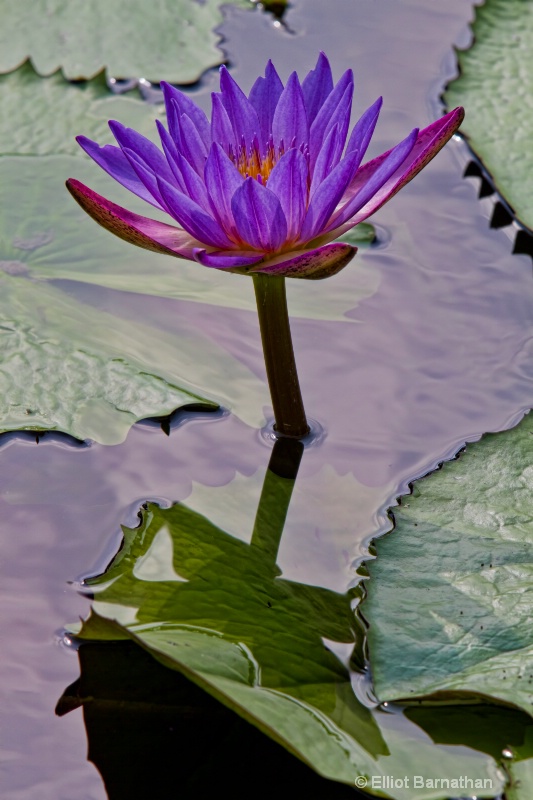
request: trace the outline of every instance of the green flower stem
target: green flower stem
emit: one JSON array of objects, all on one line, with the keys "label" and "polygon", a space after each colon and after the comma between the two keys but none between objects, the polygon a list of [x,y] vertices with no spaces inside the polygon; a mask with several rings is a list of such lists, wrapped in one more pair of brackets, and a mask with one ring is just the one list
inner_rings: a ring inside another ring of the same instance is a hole
[{"label": "green flower stem", "polygon": [[303,443],[295,439],[284,437],[275,442],[264,481],[262,491],[255,518],[251,542],[251,546],[262,550],[276,575],[276,559],[292,494],[304,448]]},{"label": "green flower stem", "polygon": [[275,419],[275,429],[280,435],[295,438],[302,438],[310,431],[305,414],[295,361],[288,315],[284,277],[255,274],[253,278],[265,362]]}]

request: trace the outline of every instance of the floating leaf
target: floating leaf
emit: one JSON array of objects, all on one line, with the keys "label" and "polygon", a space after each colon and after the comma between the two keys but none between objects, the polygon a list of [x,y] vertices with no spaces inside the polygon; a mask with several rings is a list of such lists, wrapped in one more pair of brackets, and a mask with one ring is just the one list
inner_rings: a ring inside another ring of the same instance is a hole
[{"label": "floating leaf", "polygon": [[498,190],[514,209],[518,218],[529,228],[533,228],[533,198],[530,188],[530,176],[533,170],[533,149],[531,145],[533,130],[533,0],[487,0],[476,11],[473,33],[473,44],[469,50],[458,52],[460,76],[448,86],[445,99],[449,109],[461,104],[465,107],[466,117],[461,129],[491,175]]},{"label": "floating leaf", "polygon": [[[124,440],[131,425],[139,419],[168,414],[180,407],[192,405],[216,409],[216,402],[197,394],[185,379],[173,378],[172,361],[164,365],[158,337],[144,325],[125,322],[72,300],[55,288],[37,286],[22,272],[19,276],[1,276],[0,326],[2,342],[2,358],[0,364],[0,389],[3,399],[0,415],[0,431],[25,429],[63,431],[79,439],[93,439],[106,444],[114,444]],[[0,262],[0,269],[5,268],[6,262]],[[170,356],[167,345],[162,348]]]},{"label": "floating leaf", "polygon": [[[144,78],[154,81],[165,80],[176,83],[194,83],[204,71],[221,63],[224,57],[217,45],[220,39],[213,31],[223,20],[220,0],[161,0],[155,4],[133,4],[127,0],[92,0],[88,2],[73,0],[65,4],[59,0],[21,0],[4,6],[0,31],[0,72],[8,72],[16,68],[29,57],[40,75],[50,75],[60,67],[68,79],[90,78],[106,68],[109,75],[119,78]],[[225,0],[244,9],[252,7],[249,0]]]},{"label": "floating leaf", "polygon": [[[114,239],[102,233],[103,244],[98,250],[96,230],[87,228],[87,237],[78,222],[78,210],[61,182],[69,164],[82,162],[70,157],[5,157],[0,159],[0,203],[4,211],[0,225],[0,324],[3,335],[0,385],[4,401],[0,415],[0,431],[19,429],[61,430],[81,439],[90,438],[108,444],[123,441],[132,422],[145,417],[167,414],[182,406],[201,403],[216,408],[216,395],[252,426],[261,424],[261,410],[267,399],[266,388],[247,369],[212,342],[184,330],[181,336],[155,331],[140,321],[127,322],[73,299],[59,289],[38,279],[59,266],[71,271],[84,259],[87,266],[113,259]],[[137,263],[149,275],[142,250]]]},{"label": "floating leaf", "polygon": [[12,73],[0,76],[0,101],[3,111],[0,121],[0,148],[2,154],[37,155],[66,154],[77,156],[81,159],[86,157],[74,138],[81,133],[104,144],[116,142],[107,125],[108,119],[119,119],[126,125],[134,128],[147,137],[157,137],[155,119],[164,115],[163,106],[151,105],[138,99],[111,94],[102,74],[92,81],[74,84],[67,81],[57,72],[46,78],[40,78],[28,62]]},{"label": "floating leaf", "polygon": [[204,516],[180,504],[164,510],[149,503],[138,529],[124,529],[124,545],[104,575],[87,583],[96,598],[93,613],[80,632],[82,639],[111,640],[131,638],[169,668],[178,670],[290,750],[324,776],[353,786],[357,776],[368,777],[368,790],[385,797],[414,800],[439,797],[432,788],[402,789],[384,786],[384,775],[446,776],[468,774],[473,780],[488,781],[497,793],[504,781],[491,758],[466,747],[435,746],[419,727],[405,719],[399,728],[397,715],[367,708],[356,699],[347,664],[350,649],[360,653],[361,641],[350,606],[350,596],[285,579],[276,563],[276,555],[287,503],[287,479],[271,473],[263,489],[251,543],[231,536]]},{"label": "floating leaf", "polygon": [[533,415],[528,415],[516,429],[487,436],[431,476],[416,484],[413,494],[395,513],[396,525],[392,533],[376,542],[377,559],[367,565],[371,576],[363,611],[370,624],[368,639],[376,692],[381,700],[437,695],[444,699],[462,698],[468,702],[480,697],[513,705],[533,716],[533,631],[530,623],[533,613]]}]

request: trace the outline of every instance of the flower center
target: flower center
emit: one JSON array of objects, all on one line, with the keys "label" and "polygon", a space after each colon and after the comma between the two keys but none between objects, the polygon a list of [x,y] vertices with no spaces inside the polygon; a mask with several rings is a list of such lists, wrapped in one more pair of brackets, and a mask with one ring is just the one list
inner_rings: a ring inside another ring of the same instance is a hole
[{"label": "flower center", "polygon": [[229,156],[243,177],[251,177],[256,180],[262,185],[266,185],[267,181],[274,166],[284,153],[284,145],[283,140],[276,149],[272,137],[271,137],[265,149],[265,154],[261,155],[259,143],[256,136],[251,146],[247,146],[243,139],[235,154],[233,147],[229,147]]}]

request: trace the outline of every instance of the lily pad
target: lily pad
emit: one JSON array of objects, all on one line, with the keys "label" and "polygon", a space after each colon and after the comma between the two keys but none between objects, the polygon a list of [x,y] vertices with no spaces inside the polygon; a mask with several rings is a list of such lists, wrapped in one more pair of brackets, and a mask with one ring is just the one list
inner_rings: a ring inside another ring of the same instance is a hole
[{"label": "lily pad", "polygon": [[395,531],[376,542],[377,559],[368,564],[370,579],[362,611],[370,624],[368,639],[375,687],[379,700],[410,699],[433,696],[446,700],[476,701],[480,698],[510,704],[533,716],[533,631],[530,623],[533,613],[533,415],[528,415],[514,430],[488,435],[462,452],[456,461],[444,465],[441,470],[416,484],[413,493],[395,514]]},{"label": "lily pad", "polygon": [[82,639],[135,641],[163,664],[182,673],[325,776],[353,786],[356,779],[372,793],[399,800],[417,800],[442,797],[434,788],[390,787],[384,777],[393,775],[448,776],[466,774],[499,792],[505,779],[490,757],[464,746],[436,746],[418,726],[405,719],[398,725],[398,715],[366,707],[356,697],[348,664],[350,650],[360,651],[362,641],[350,605],[350,595],[285,579],[276,563],[276,551],[283,529],[284,513],[290,494],[289,479],[268,472],[250,542],[235,538],[203,516],[180,503],[166,510],[149,503],[138,529],[124,528],[124,545],[104,575],[88,582],[88,589],[96,595],[93,612],[79,634]]},{"label": "lily pad", "polygon": [[[60,430],[81,439],[90,438],[108,444],[123,441],[130,426],[138,419],[166,414],[185,405],[200,403],[216,409],[218,398],[254,427],[262,422],[261,408],[269,401],[266,386],[235,359],[200,335],[185,331],[179,336],[156,331],[141,321],[127,322],[74,299],[41,278],[57,269],[74,270],[77,263],[84,262],[88,269],[100,260],[105,264],[114,258],[114,239],[102,233],[103,245],[97,248],[98,229],[87,228],[87,236],[80,235],[79,211],[62,185],[62,177],[73,164],[84,164],[73,157],[0,157],[0,203],[4,211],[0,224],[0,277],[1,281],[0,320],[3,337],[0,383],[4,400],[0,414],[0,431],[20,429]],[[130,251],[129,247],[122,255],[124,266]],[[149,266],[142,264],[145,274],[149,276]],[[139,251],[139,268],[145,253]]]},{"label": "lily pad", "polygon": [[[86,2],[75,0],[65,3],[60,0],[20,0],[3,8],[0,36],[0,72],[10,72],[29,57],[39,74],[48,76],[60,68],[68,79],[92,78],[106,67],[109,75],[119,78],[144,78],[154,81],[165,80],[176,83],[194,83],[204,71],[223,62],[223,55],[218,46],[220,38],[213,30],[223,21],[220,0],[161,0],[153,4],[133,4],[128,0],[93,0]],[[249,0],[226,0],[226,2],[245,8],[253,7]]]},{"label": "lily pad", "polygon": [[40,78],[28,61],[14,72],[7,75],[0,75],[0,101],[3,111],[0,121],[0,150],[2,154],[35,155],[66,154],[86,157],[74,138],[81,133],[104,144],[116,142],[106,122],[110,119],[119,119],[126,125],[134,128],[147,137],[157,137],[155,119],[164,115],[164,106],[152,105],[132,97],[117,96],[110,93],[103,74],[90,81],[75,84],[67,82],[58,71],[46,78]]},{"label": "lily pad", "polygon": [[[34,285],[25,272],[10,274],[5,273],[1,278],[0,324],[2,335],[2,357],[0,365],[0,390],[3,400],[0,416],[0,431],[27,429],[40,431],[51,430],[65,432],[79,439],[93,439],[102,443],[114,444],[124,440],[131,425],[142,418],[167,414],[184,405],[216,409],[216,402],[195,393],[184,381],[172,380],[171,370],[149,364],[148,350],[158,351],[158,340],[155,334],[143,325],[132,325],[70,300],[58,289]],[[0,262],[0,269],[7,269],[22,262]],[[145,349],[145,358],[138,357]]]},{"label": "lily pad", "polygon": [[523,224],[533,230],[533,198],[530,188],[530,176],[533,169],[533,149],[531,145],[533,125],[533,0],[487,0],[477,9],[473,28],[473,43],[470,49],[458,53],[460,76],[449,85],[444,99],[449,108],[459,105],[465,106],[466,116],[461,131],[466,137],[492,177],[496,188],[512,207]]}]

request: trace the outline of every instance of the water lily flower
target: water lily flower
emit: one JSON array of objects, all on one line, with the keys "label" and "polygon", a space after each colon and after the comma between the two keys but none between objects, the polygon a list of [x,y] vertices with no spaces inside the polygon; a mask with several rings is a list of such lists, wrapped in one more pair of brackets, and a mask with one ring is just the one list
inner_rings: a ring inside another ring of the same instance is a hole
[{"label": "water lily flower", "polygon": [[381,97],[363,114],[348,136],[353,92],[353,73],[349,69],[334,86],[329,61],[323,53],[301,84],[294,71],[284,86],[270,60],[264,76],[257,79],[247,98],[224,66],[220,69],[220,93],[213,93],[211,122],[187,95],[162,82],[169,130],[157,119],[161,149],[142,135],[114,120],[109,125],[118,145],[100,145],[81,135],[78,142],[93,160],[123,186],[172,218],[178,225],[171,225],[133,213],[116,205],[72,178],[66,184],[77,201],[98,223],[121,238],[146,249],[196,261],[203,266],[252,274],[318,279],[337,273],[351,260],[357,248],[333,240],[374,213],[420,171],[456,131],[465,113],[459,107],[422,130],[415,129],[395,147],[362,165],[381,107]]},{"label": "water lily flower", "polygon": [[358,248],[333,240],[374,213],[420,171],[457,130],[465,113],[460,107],[420,131],[415,128],[401,143],[374,159],[361,165],[376,125],[382,102],[381,97],[367,109],[349,134],[354,75],[349,69],[334,86],[329,61],[322,52],[315,67],[301,83],[294,71],[284,86],[270,60],[264,76],[257,79],[247,98],[224,66],[220,71],[220,93],[213,93],[211,122],[188,96],[163,82],[168,130],[157,120],[161,149],[147,138],[113,120],[109,124],[118,146],[100,145],[81,135],[78,142],[93,160],[123,186],[177,221],[178,227],[135,214],[115,204],[71,178],[66,185],[83,209],[104,227],[123,239],[146,249],[196,261],[202,266],[253,275],[266,368],[275,418],[275,429],[282,435],[301,439],[309,432],[296,369],[286,301],[285,277],[323,279],[338,272],[351,261]]}]

